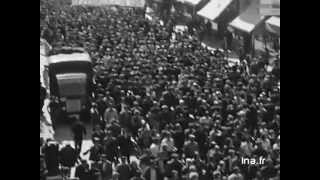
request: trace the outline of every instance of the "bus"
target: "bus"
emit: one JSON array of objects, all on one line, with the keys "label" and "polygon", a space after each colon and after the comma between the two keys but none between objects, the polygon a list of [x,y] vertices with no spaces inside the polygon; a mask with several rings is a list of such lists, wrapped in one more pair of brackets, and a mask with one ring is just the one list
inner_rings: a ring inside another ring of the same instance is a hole
[{"label": "bus", "polygon": [[49,72],[50,91],[50,95],[58,98],[63,104],[61,108],[69,115],[80,115],[84,112],[89,112],[90,106],[90,100],[92,92],[92,79],[93,75],[92,66],[92,62],[90,57],[88,53],[82,48],[77,48],[63,47],[61,48],[55,48],[50,51],[48,56]]}]

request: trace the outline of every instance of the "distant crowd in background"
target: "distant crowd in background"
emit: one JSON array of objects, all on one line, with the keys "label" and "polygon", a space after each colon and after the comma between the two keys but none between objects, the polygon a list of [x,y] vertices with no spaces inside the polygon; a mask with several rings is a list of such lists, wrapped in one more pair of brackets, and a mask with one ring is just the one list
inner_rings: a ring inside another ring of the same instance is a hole
[{"label": "distant crowd in background", "polygon": [[[173,31],[174,24],[170,19],[163,26],[156,22],[151,22],[145,19],[144,10],[131,8],[88,7],[61,5],[57,6],[54,0],[40,0],[40,37],[45,39],[54,47],[60,46],[85,47],[93,59],[95,73],[94,78],[95,85],[90,119],[94,125],[94,132],[92,136],[93,147],[89,151],[89,162],[79,159],[81,148],[81,138],[76,138],[78,146],[74,148],[69,145],[65,146],[66,151],[59,150],[58,145],[51,141],[40,143],[43,154],[40,158],[40,177],[61,172],[61,167],[69,167],[77,166],[76,175],[81,180],[107,180],[111,179],[126,180],[138,179],[149,180],[242,180],[280,179],[280,65],[279,58],[271,71],[266,68],[267,60],[243,57],[240,64],[230,66],[221,52],[217,51],[213,52],[202,46],[199,38],[188,33],[177,33]],[[241,158],[258,158],[266,158],[265,163],[260,165],[242,164]],[[74,130],[74,134],[81,136],[86,132]],[[132,161],[132,156],[138,157],[139,161]]]}]

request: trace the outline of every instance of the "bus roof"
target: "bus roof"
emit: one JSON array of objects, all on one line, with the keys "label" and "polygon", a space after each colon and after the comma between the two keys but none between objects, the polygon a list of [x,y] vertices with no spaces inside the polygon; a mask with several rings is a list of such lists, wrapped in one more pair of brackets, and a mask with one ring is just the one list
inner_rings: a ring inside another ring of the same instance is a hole
[{"label": "bus roof", "polygon": [[91,64],[91,59],[88,53],[74,53],[70,54],[60,54],[54,55],[49,57],[49,64],[53,64],[65,62],[72,62],[76,61],[81,62],[90,62]]}]

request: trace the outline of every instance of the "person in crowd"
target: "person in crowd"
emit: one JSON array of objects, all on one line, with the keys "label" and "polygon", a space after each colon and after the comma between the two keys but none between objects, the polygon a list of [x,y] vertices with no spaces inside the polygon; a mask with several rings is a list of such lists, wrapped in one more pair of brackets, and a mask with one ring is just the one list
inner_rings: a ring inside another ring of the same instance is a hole
[{"label": "person in crowd", "polygon": [[107,158],[106,154],[102,154],[100,158],[100,168],[102,180],[110,180],[112,178],[113,170],[112,166],[112,162],[110,162]]},{"label": "person in crowd", "polygon": [[74,167],[78,159],[78,154],[76,150],[69,144],[66,145],[66,146],[62,148],[59,152],[60,162],[61,165],[66,168],[66,170],[65,174],[69,176],[70,176],[71,168]]},{"label": "person in crowd", "polygon": [[167,131],[164,131],[163,134],[163,138],[161,142],[160,147],[161,151],[163,151],[163,147],[166,146],[169,152],[174,152],[176,151],[176,147],[174,146],[175,142],[174,144],[174,139],[172,137],[171,133]]},{"label": "person in crowd", "polygon": [[56,128],[56,123],[60,118],[60,110],[61,112],[59,101],[57,97],[51,96],[50,97],[50,101],[48,107],[48,111],[50,115],[53,129],[55,130]]},{"label": "person in crowd", "polygon": [[129,130],[132,134],[134,137],[138,137],[138,132],[140,131],[137,131],[141,128],[142,124],[142,119],[143,121],[141,114],[140,115],[140,110],[136,109],[135,109],[133,113],[133,115],[130,122],[129,123]]},{"label": "person in crowd", "polygon": [[120,136],[121,132],[122,131],[120,126],[118,122],[114,120],[113,120],[109,123],[111,124],[107,124],[106,129],[106,131],[110,131],[112,137],[118,138],[116,137]]},{"label": "person in crowd", "polygon": [[114,172],[112,176],[112,180],[121,180],[119,179],[120,175],[118,172]]},{"label": "person in crowd", "polygon": [[91,169],[90,167],[92,178],[92,180],[101,180],[102,176],[100,168],[100,165],[98,161],[95,161],[91,163]]},{"label": "person in crowd", "polygon": [[47,174],[48,172],[46,168],[46,164],[44,159],[44,155],[40,155],[40,180],[46,180]]},{"label": "person in crowd", "polygon": [[122,156],[121,159],[120,163],[117,165],[116,170],[119,174],[119,180],[126,180],[130,179],[130,166],[127,162],[127,158],[126,156]]},{"label": "person in crowd", "polygon": [[133,151],[134,147],[134,142],[132,142],[131,137],[130,135],[129,137],[129,133],[124,130],[123,130],[121,135],[119,136],[117,140],[118,142],[119,148],[119,152],[121,157],[125,157],[127,158],[127,162],[130,163],[130,156]]},{"label": "person in crowd", "polygon": [[171,156],[172,158],[167,163],[167,175],[169,172],[169,175],[175,177],[175,173],[173,173],[173,171],[177,172],[177,176],[181,178],[182,172],[183,163],[179,160],[179,155],[177,153],[173,153]]},{"label": "person in crowd", "polygon": [[153,180],[154,180],[158,179],[162,177],[159,169],[152,161],[150,157],[150,156],[144,154],[143,156],[142,154],[140,161],[140,165],[142,172],[142,178],[146,180],[148,179]]},{"label": "person in crowd", "polygon": [[100,121],[100,116],[98,111],[96,103],[92,103],[92,107],[90,109],[90,118],[92,123],[92,127],[95,127],[100,124],[101,120]]},{"label": "person in crowd", "polygon": [[83,155],[85,155],[89,153],[90,153],[89,158],[90,161],[92,161],[96,162],[100,160],[100,157],[102,153],[102,148],[98,141],[99,140],[95,140],[94,142],[93,140],[93,145],[90,149],[83,153]]},{"label": "person in crowd", "polygon": [[47,90],[46,90],[44,86],[43,88],[41,81],[40,84],[40,114],[44,113],[43,112],[42,110],[44,105],[44,102],[47,96]]},{"label": "person in crowd", "polygon": [[266,159],[266,163],[264,165],[261,170],[261,173],[262,177],[266,178],[266,179],[270,178],[274,178],[277,174],[278,172],[276,168],[273,164],[273,161],[270,159]]},{"label": "person in crowd", "polygon": [[243,176],[240,171],[239,167],[234,167],[233,172],[228,178],[228,180],[244,180]]},{"label": "person in crowd", "polygon": [[79,180],[92,180],[92,172],[87,161],[86,160],[82,160],[80,166],[79,164],[76,168],[75,175],[75,177],[79,178]]},{"label": "person in crowd", "polygon": [[121,127],[126,128],[130,127],[129,126],[129,122],[131,122],[132,115],[130,109],[129,111],[129,107],[126,105],[125,104],[122,108],[122,109],[119,114],[119,122],[121,126]]},{"label": "person in crowd", "polygon": [[195,156],[195,152],[199,152],[199,146],[197,142],[195,140],[195,136],[192,134],[189,135],[189,140],[185,142],[184,147],[184,153],[186,158],[193,158]]},{"label": "person in crowd", "polygon": [[74,121],[72,125],[72,130],[74,137],[75,150],[76,150],[78,154],[81,152],[82,144],[83,139],[86,134],[87,133],[86,128],[82,122],[76,118],[74,118]]},{"label": "person in crowd", "polygon": [[139,167],[137,162],[136,161],[132,161],[130,164],[130,175],[131,179],[137,178],[141,178],[141,169]]},{"label": "person in crowd", "polygon": [[173,131],[172,136],[174,143],[175,148],[176,146],[177,153],[181,154],[182,152],[185,138],[183,130],[180,124],[178,123],[176,123]]},{"label": "person in crowd", "polygon": [[117,163],[118,161],[118,143],[116,138],[112,136],[112,134],[109,130],[108,132],[107,130],[106,135],[103,140],[103,144],[102,151],[105,155],[106,154],[108,160],[114,163]]},{"label": "person in crowd", "polygon": [[93,134],[92,132],[91,138],[92,142],[98,142],[98,144],[102,145],[104,137],[106,136],[106,133],[100,125],[98,125],[94,127],[93,130]]},{"label": "person in crowd", "polygon": [[58,174],[59,172],[59,145],[57,142],[50,139],[48,139],[46,144],[43,149],[44,157],[45,162],[47,171],[48,171],[47,174],[49,176],[53,176]]},{"label": "person in crowd", "polygon": [[161,148],[160,143],[160,135],[155,135],[157,136],[154,136],[152,140],[153,140],[152,144],[150,146],[150,152],[153,157],[157,157],[160,152]]},{"label": "person in crowd", "polygon": [[106,109],[104,113],[104,121],[108,124],[112,122],[110,121],[118,121],[119,119],[118,111],[115,109],[113,103],[109,103],[109,107],[107,108]]}]

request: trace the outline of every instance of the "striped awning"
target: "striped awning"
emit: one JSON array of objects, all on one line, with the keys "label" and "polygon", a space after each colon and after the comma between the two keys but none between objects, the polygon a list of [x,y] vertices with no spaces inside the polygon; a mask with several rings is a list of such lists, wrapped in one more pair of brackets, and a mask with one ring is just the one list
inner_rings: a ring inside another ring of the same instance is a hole
[{"label": "striped awning", "polygon": [[280,28],[280,18],[278,17],[273,16],[269,18],[266,22],[266,23]]},{"label": "striped awning", "polygon": [[232,1],[233,0],[211,0],[207,5],[200,10],[197,14],[203,17],[213,21],[214,20],[225,10]]},{"label": "striped awning", "polygon": [[266,28],[269,32],[276,34],[280,36],[280,18],[278,17],[273,16],[271,17],[265,22]]},{"label": "striped awning", "polygon": [[200,3],[202,1],[200,0],[176,0],[179,2],[183,3],[187,3],[195,6],[196,5]]},{"label": "striped awning", "polygon": [[252,0],[252,1],[249,7],[241,14],[230,23],[228,24],[232,27],[248,33],[250,33],[254,30],[257,25],[261,23],[261,22],[264,18],[259,12],[259,0]]}]

